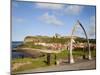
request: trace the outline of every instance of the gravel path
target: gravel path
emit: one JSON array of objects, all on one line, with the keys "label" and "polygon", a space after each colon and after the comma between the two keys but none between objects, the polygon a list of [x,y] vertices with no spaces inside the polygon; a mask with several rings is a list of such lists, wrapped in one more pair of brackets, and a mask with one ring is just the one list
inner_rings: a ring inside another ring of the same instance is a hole
[{"label": "gravel path", "polygon": [[65,63],[67,64],[57,65],[55,67],[55,65],[42,68],[39,68],[25,71],[19,73],[32,73],[41,72],[45,72],[58,71],[63,71],[67,70],[65,71],[79,70],[83,70],[96,69],[96,63],[95,59],[91,59],[93,60],[86,60],[78,61],[73,64]]}]

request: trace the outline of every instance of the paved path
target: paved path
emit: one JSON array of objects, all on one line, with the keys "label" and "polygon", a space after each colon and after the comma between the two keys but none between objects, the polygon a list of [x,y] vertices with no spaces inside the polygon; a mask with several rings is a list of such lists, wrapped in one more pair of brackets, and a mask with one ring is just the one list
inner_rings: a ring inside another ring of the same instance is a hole
[{"label": "paved path", "polygon": [[73,64],[65,63],[67,64],[60,65],[56,66],[58,65],[54,66],[50,66],[42,68],[32,69],[34,70],[29,70],[21,72],[19,73],[30,73],[43,72],[57,71],[65,71],[66,69],[66,71],[79,70],[84,70],[88,69],[86,70],[91,69],[95,69],[96,67],[96,63],[95,59],[91,59],[93,60],[85,60],[79,61]]}]

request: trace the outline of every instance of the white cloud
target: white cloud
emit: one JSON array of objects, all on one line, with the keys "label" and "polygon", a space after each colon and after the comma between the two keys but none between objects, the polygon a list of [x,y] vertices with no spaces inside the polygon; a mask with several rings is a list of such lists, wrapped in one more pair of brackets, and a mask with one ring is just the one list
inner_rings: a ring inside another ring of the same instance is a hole
[{"label": "white cloud", "polygon": [[64,5],[59,4],[55,4],[45,3],[36,3],[36,7],[39,8],[40,8],[52,9],[56,10],[64,8]]},{"label": "white cloud", "polygon": [[19,22],[24,22],[24,19],[20,18],[17,18],[16,21]]},{"label": "white cloud", "polygon": [[24,23],[25,21],[25,19],[21,18],[17,18],[13,17],[12,20],[15,22],[20,23]]},{"label": "white cloud", "polygon": [[95,16],[91,16],[90,19],[89,32],[88,30],[89,36],[95,36],[95,23],[96,19],[95,21]]},{"label": "white cloud", "polygon": [[91,24],[95,24],[95,16],[91,16],[90,19],[90,21],[93,23]]},{"label": "white cloud", "polygon": [[36,8],[41,8],[55,10],[61,10],[59,11],[55,11],[59,14],[62,14],[58,12],[62,12],[64,14],[73,15],[77,15],[81,13],[84,8],[84,6],[76,5],[70,5],[58,4],[44,3],[36,3]]},{"label": "white cloud", "polygon": [[49,24],[59,26],[63,25],[63,22],[60,20],[54,15],[50,15],[49,13],[46,13],[44,14],[40,17],[39,18],[41,21],[47,24]]},{"label": "white cloud", "polygon": [[75,15],[80,14],[84,7],[84,6],[72,5],[70,5],[65,8],[65,12],[68,14]]}]

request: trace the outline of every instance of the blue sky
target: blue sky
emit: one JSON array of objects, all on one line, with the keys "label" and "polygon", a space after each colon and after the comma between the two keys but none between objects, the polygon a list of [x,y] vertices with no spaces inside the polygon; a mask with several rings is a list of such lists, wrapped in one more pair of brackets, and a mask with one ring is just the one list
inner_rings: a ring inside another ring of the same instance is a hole
[{"label": "blue sky", "polygon": [[[15,41],[20,41],[24,40],[25,37],[28,36],[41,35],[52,36],[56,33],[60,34],[61,35],[67,36],[71,34],[71,31],[77,20],[78,20],[82,23],[85,28],[87,32],[89,37],[94,37],[95,35],[95,6],[77,5],[60,4],[41,3],[29,2],[25,2],[13,1],[12,4],[12,40]],[[81,30],[77,29],[77,33],[78,31],[82,35]]]}]

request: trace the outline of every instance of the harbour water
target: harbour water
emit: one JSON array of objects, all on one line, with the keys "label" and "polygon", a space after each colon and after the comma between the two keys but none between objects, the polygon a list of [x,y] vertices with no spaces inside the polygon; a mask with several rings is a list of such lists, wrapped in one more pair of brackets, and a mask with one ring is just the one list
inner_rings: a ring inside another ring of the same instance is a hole
[{"label": "harbour water", "polygon": [[[29,55],[25,53],[21,52],[17,52],[13,50],[12,51],[12,59],[19,58],[28,57]],[[20,41],[13,41],[12,44],[12,49],[17,47],[18,46],[22,44],[22,42]]]}]

